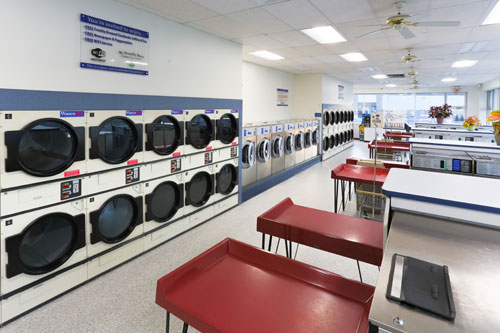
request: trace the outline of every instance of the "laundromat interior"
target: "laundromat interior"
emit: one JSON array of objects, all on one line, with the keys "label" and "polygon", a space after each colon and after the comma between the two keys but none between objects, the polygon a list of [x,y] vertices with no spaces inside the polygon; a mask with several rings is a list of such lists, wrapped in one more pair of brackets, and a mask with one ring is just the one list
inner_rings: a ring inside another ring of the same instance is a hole
[{"label": "laundromat interior", "polygon": [[2,48],[0,61],[0,332],[287,332],[442,332],[500,332],[500,56],[500,0],[12,0],[1,3]]}]

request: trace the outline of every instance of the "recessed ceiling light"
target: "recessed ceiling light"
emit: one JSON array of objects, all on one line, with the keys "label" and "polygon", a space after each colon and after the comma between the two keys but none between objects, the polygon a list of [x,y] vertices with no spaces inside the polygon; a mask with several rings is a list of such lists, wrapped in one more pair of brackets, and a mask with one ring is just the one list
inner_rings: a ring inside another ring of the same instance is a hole
[{"label": "recessed ceiling light", "polygon": [[388,84],[385,86],[391,88],[396,87],[396,84]]},{"label": "recessed ceiling light", "polygon": [[264,59],[271,60],[281,60],[285,58],[279,55],[268,51],[262,50],[261,51],[257,51],[249,53],[250,54]]},{"label": "recessed ceiling light", "polygon": [[495,24],[500,23],[500,1],[498,1],[491,10],[481,25]]},{"label": "recessed ceiling light", "polygon": [[349,62],[360,62],[369,60],[361,53],[357,53],[356,52],[352,53],[348,53],[339,55],[345,60]]},{"label": "recessed ceiling light", "polygon": [[445,78],[444,78],[440,81],[443,82],[453,82],[457,80],[457,78],[449,77]]},{"label": "recessed ceiling light", "polygon": [[332,43],[345,42],[346,40],[342,35],[331,26],[324,26],[320,27],[300,30],[305,34],[316,41],[321,44],[327,44]]},{"label": "recessed ceiling light", "polygon": [[387,75],[383,74],[378,74],[370,76],[375,79],[387,79],[388,77]]},{"label": "recessed ceiling light", "polygon": [[455,61],[452,65],[451,67],[460,68],[467,67],[471,67],[475,65],[478,61],[479,60],[462,60],[458,61]]}]

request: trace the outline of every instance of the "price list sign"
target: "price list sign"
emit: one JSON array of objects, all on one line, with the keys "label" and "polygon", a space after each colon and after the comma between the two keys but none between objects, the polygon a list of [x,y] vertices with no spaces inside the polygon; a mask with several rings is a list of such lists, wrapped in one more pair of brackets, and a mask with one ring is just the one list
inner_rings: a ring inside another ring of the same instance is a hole
[{"label": "price list sign", "polygon": [[80,66],[81,68],[116,72],[141,75],[149,75],[149,33],[144,31],[83,14],[80,15],[81,29],[81,44]]}]

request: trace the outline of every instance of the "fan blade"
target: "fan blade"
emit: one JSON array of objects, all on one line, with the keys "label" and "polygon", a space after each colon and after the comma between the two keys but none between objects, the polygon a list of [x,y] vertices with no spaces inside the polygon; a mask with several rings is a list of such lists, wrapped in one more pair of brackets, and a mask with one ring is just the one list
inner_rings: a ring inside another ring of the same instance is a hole
[{"label": "fan blade", "polygon": [[415,22],[416,27],[417,26],[428,27],[451,27],[458,26],[462,23],[459,21],[431,21],[427,22]]},{"label": "fan blade", "polygon": [[423,58],[419,60],[426,61],[443,61],[446,59],[442,58]]},{"label": "fan blade", "polygon": [[406,39],[410,39],[415,37],[415,35],[407,28],[402,28],[400,29],[399,30],[399,31],[404,38]]},{"label": "fan blade", "polygon": [[381,24],[374,24],[372,25],[365,25],[355,26],[358,27],[382,27],[385,25]]},{"label": "fan blade", "polygon": [[380,32],[385,30],[387,30],[383,28],[375,31],[374,31],[364,34],[361,35],[356,37],[358,39],[372,35]]}]

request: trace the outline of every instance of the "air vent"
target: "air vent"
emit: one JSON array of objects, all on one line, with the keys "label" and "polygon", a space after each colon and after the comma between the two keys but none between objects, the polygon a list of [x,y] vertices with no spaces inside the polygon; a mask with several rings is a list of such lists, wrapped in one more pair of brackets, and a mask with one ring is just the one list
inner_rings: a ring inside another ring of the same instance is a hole
[{"label": "air vent", "polygon": [[388,77],[392,79],[403,79],[405,78],[405,74],[387,74]]}]

